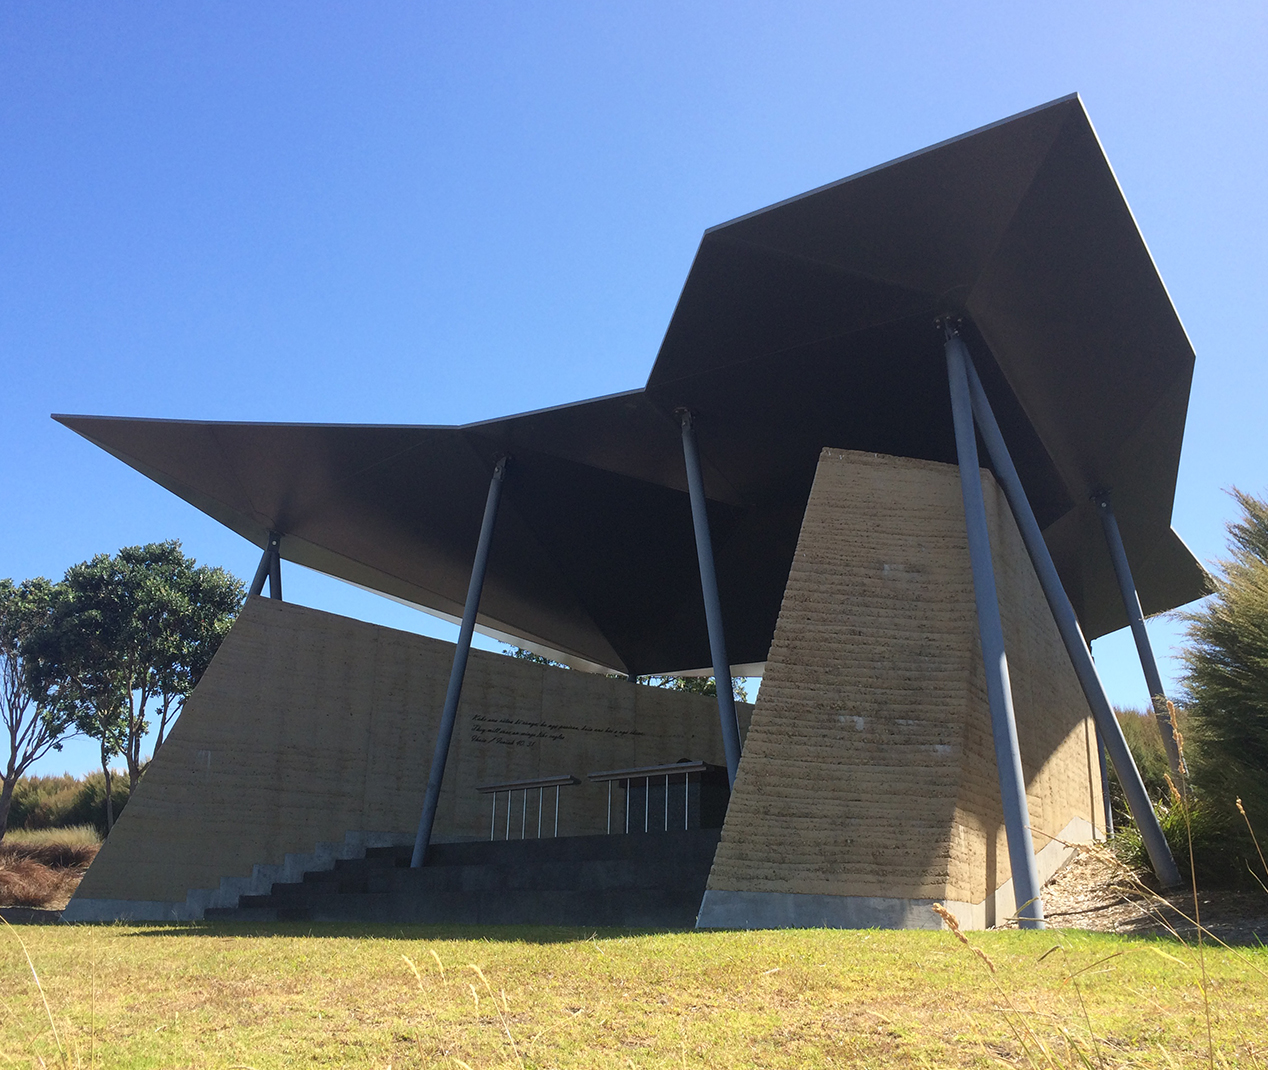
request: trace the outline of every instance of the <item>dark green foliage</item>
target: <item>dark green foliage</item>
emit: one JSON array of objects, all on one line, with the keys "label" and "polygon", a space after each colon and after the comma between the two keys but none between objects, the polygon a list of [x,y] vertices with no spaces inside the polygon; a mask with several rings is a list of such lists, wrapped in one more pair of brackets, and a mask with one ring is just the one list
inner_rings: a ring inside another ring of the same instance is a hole
[{"label": "dark green foliage", "polygon": [[1214,593],[1201,608],[1186,615],[1190,645],[1185,654],[1184,696],[1188,722],[1185,744],[1191,783],[1204,802],[1219,809],[1233,825],[1243,823],[1234,803],[1239,796],[1256,831],[1268,830],[1268,503],[1234,489],[1232,493],[1242,510],[1242,518],[1228,525],[1231,557],[1220,563],[1222,575],[1213,576]]},{"label": "dark green foliage", "polygon": [[[1200,885],[1214,887],[1237,887],[1251,881],[1246,868],[1253,849],[1242,823],[1231,821],[1228,811],[1199,798],[1185,804],[1178,801],[1168,780],[1169,767],[1154,711],[1116,709],[1116,714],[1170,848],[1187,884],[1190,876],[1190,836],[1191,831],[1194,868]],[[1119,781],[1110,768],[1110,793],[1117,833],[1113,843],[1114,851],[1128,866],[1147,872],[1152,869],[1145,847],[1132,819]],[[1186,715],[1177,709],[1177,723],[1183,733],[1188,723]]]},{"label": "dark green foliage", "polygon": [[73,719],[69,712],[47,702],[46,697],[31,681],[29,650],[32,638],[49,622],[56,599],[57,587],[41,576],[15,584],[9,579],[0,580],[0,736],[6,745],[0,752],[0,839],[3,835],[15,785],[30,766],[48,751],[61,748],[60,738],[70,727]]},{"label": "dark green foliage", "polygon": [[[1231,558],[1220,563],[1221,574],[1212,577],[1213,594],[1200,609],[1187,614],[1189,647],[1184,653],[1183,717],[1179,723],[1193,798],[1182,804],[1157,783],[1168,768],[1151,714],[1119,717],[1150,795],[1157,801],[1161,825],[1183,875],[1188,876],[1191,838],[1193,863],[1199,884],[1257,886],[1250,871],[1259,869],[1257,854],[1236,800],[1242,798],[1250,822],[1256,830],[1268,829],[1268,504],[1234,489],[1243,517],[1229,525]],[[1147,860],[1137,831],[1125,825],[1114,846],[1127,863],[1147,869]]]},{"label": "dark green foliage", "polygon": [[[1234,823],[1226,811],[1199,798],[1184,802],[1172,797],[1169,802],[1155,806],[1160,825],[1186,885],[1190,879],[1190,842],[1192,847],[1192,870],[1200,887],[1257,887],[1250,870],[1258,868],[1254,847],[1243,824]],[[1148,872],[1152,869],[1143,841],[1134,825],[1125,824],[1113,841],[1114,851],[1123,862],[1135,869]]]},{"label": "dark green foliage", "polygon": [[[648,676],[638,678],[639,683],[711,697],[717,697],[717,685],[714,677],[682,676]],[[743,678],[734,678],[732,682],[735,701],[747,702],[747,690]]]},{"label": "dark green foliage", "polygon": [[[69,775],[24,777],[18,780],[14,791],[8,822],[8,829],[66,828],[81,825],[94,825],[103,836],[107,833],[105,776],[99,770],[80,779]],[[112,800],[116,818],[126,803],[130,794],[127,780],[116,775],[112,779]]]},{"label": "dark green foliage", "polygon": [[[1154,711],[1116,708],[1115,713],[1149,796],[1155,805],[1169,802],[1172,793],[1167,781],[1169,766]],[[1115,828],[1122,827],[1130,823],[1130,814],[1121,785],[1111,765],[1109,771],[1110,797],[1114,813]],[[1178,714],[1182,728],[1185,723],[1182,714]]]},{"label": "dark green foliage", "polygon": [[159,746],[167,727],[206,668],[243,602],[242,583],[222,569],[199,566],[183,554],[177,541],[122,548],[116,555],[101,554],[69,569],[55,591],[50,619],[30,640],[31,684],[52,708],[73,719],[78,729],[100,742],[103,769],[114,755],[122,755],[127,764],[130,786],[134,787],[143,763],[140,748],[153,716],[159,717]]}]

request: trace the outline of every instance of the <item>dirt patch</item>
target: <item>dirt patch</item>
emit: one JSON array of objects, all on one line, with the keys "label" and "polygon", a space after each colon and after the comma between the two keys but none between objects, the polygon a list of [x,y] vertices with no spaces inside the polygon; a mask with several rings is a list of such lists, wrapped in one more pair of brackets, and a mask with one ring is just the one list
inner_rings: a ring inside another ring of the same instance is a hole
[{"label": "dirt patch", "polygon": [[1268,894],[1211,889],[1198,891],[1196,911],[1192,889],[1163,893],[1151,889],[1140,877],[1127,869],[1103,846],[1079,847],[1074,857],[1043,888],[1045,915],[1051,926],[1130,935],[1178,936],[1189,943],[1197,936],[1197,916],[1206,932],[1231,945],[1257,945],[1268,942]]}]

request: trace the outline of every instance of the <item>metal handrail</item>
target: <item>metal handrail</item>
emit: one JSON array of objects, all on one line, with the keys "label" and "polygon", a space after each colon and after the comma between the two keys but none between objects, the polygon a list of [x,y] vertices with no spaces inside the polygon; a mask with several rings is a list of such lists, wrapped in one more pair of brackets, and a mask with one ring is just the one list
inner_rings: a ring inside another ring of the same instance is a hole
[{"label": "metal handrail", "polygon": [[644,832],[650,831],[650,779],[664,776],[664,831],[668,832],[670,778],[679,775],[684,775],[684,831],[689,828],[690,774],[695,773],[703,774],[717,767],[702,761],[685,761],[681,762],[618,770],[603,771],[587,774],[587,780],[597,783],[606,782],[608,786],[607,799],[607,833],[611,835],[612,784],[624,781],[626,788],[625,823],[624,833],[628,834],[630,818],[629,797],[631,781],[640,779],[644,781]]},{"label": "metal handrail", "polygon": [[480,786],[476,789],[478,793],[498,793],[506,791],[516,791],[528,789],[577,785],[581,781],[573,775],[556,776],[500,783]]},{"label": "metal handrail", "polygon": [[534,789],[538,790],[537,839],[542,837],[542,819],[545,788],[551,787],[555,789],[554,824],[553,835],[558,837],[559,809],[559,788],[579,784],[580,780],[570,774],[523,780],[480,786],[476,789],[479,794],[493,794],[490,834],[490,841],[495,840],[498,800],[498,795],[505,792],[507,796],[505,839],[510,840],[512,798],[514,791],[520,791],[522,796],[521,839],[526,839],[528,792]]},{"label": "metal handrail", "polygon": [[643,779],[648,776],[660,776],[671,774],[704,772],[717,767],[702,761],[693,761],[600,772],[587,774],[587,779],[593,782],[599,782],[630,779]]}]

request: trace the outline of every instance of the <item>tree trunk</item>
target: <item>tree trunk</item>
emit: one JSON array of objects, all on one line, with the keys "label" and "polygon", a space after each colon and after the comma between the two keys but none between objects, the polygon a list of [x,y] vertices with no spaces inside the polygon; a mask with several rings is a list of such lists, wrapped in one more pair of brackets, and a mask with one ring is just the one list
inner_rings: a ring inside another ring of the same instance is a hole
[{"label": "tree trunk", "polygon": [[167,723],[169,710],[168,704],[165,701],[160,710],[160,723],[153,754],[156,755],[163,745]]},{"label": "tree trunk", "polygon": [[135,791],[139,775],[141,736],[138,729],[143,718],[148,697],[146,690],[142,689],[140,693],[139,710],[133,696],[129,697],[130,709],[129,726],[129,735],[125,752],[130,792]]},{"label": "tree trunk", "polygon": [[106,830],[108,836],[112,829],[114,821],[112,790],[112,779],[109,767],[108,757],[103,752],[102,765],[105,783],[106,799]]},{"label": "tree trunk", "polygon": [[11,767],[10,774],[4,778],[3,785],[0,789],[0,842],[2,842],[7,829],[7,822],[11,807],[12,798],[16,784],[16,777]]}]

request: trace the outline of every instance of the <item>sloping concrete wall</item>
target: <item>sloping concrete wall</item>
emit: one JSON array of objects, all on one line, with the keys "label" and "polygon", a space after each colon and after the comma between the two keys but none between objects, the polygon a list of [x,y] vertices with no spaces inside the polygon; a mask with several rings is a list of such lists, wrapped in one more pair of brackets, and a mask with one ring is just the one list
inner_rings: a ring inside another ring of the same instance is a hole
[{"label": "sloping concrete wall", "polygon": [[[453,645],[273,600],[250,599],[81,884],[67,916],[189,916],[184,905],[191,892],[217,888],[223,878],[248,879],[256,866],[285,867],[287,854],[321,853],[320,843],[340,845],[351,831],[357,841],[413,840],[450,669]],[[489,837],[492,799],[476,792],[477,785],[569,773],[584,779],[587,772],[694,759],[724,764],[715,700],[476,651],[471,655],[435,827],[436,842]],[[560,791],[560,835],[602,833],[606,822],[606,787],[584,784]],[[536,835],[537,798],[529,798],[527,834]],[[512,815],[512,836],[520,834],[522,812],[518,795]],[[544,831],[553,827],[553,793],[547,792]],[[504,835],[506,798],[502,795],[497,834]],[[752,707],[742,706],[740,727],[746,728]],[[619,820],[620,791],[614,793],[614,823]]]},{"label": "sloping concrete wall", "polygon": [[[777,924],[936,925],[927,905],[944,900],[969,924],[990,924],[1009,871],[957,467],[944,464],[828,449],[821,456],[702,913],[701,925],[762,926]],[[1031,819],[1041,867],[1052,873],[1066,855],[1049,837],[1088,839],[1101,806],[1092,720],[1003,496],[986,472],[982,473]],[[1010,885],[999,916],[1013,912]]]}]

